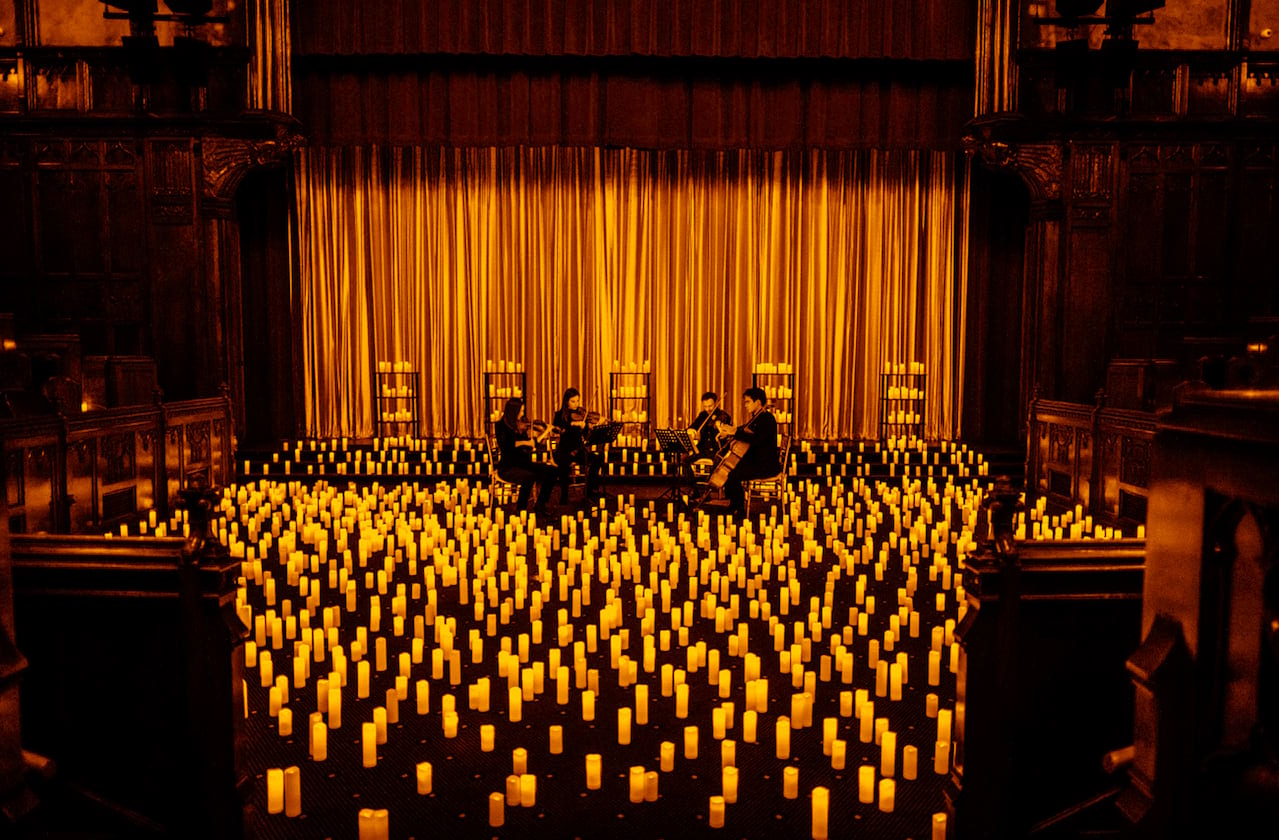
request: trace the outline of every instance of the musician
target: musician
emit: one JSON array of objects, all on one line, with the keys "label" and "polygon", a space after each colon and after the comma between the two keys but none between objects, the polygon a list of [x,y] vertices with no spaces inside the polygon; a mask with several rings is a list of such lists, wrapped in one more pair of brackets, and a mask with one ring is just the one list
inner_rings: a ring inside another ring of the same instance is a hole
[{"label": "musician", "polygon": [[502,418],[495,424],[495,433],[499,454],[499,460],[496,468],[501,479],[521,485],[516,507],[521,511],[526,507],[533,485],[538,484],[538,495],[535,512],[544,515],[556,476],[556,469],[549,464],[533,462],[532,458],[534,439],[537,435],[535,428],[526,417],[522,416],[524,401],[520,398],[511,398],[505,402]]},{"label": "musician", "polygon": [[709,391],[702,394],[701,399],[702,410],[693,421],[688,432],[695,445],[695,450],[691,455],[692,460],[713,456],[718,448],[718,424],[731,424],[731,417],[728,412],[718,407],[718,395],[714,392]]},{"label": "musician", "polygon": [[777,423],[775,417],[765,408],[766,395],[762,388],[752,387],[743,392],[743,405],[747,419],[742,425],[735,428],[728,424],[717,424],[720,432],[732,435],[733,440],[749,442],[750,447],[730,473],[723,488],[730,501],[729,514],[737,517],[745,514],[745,495],[742,482],[750,479],[776,475],[780,470]]},{"label": "musician", "polygon": [[580,463],[586,474],[585,496],[588,500],[598,492],[599,479],[603,461],[602,455],[593,451],[586,442],[588,430],[588,412],[583,408],[580,393],[576,388],[568,388],[563,395],[560,409],[553,415],[552,424],[559,432],[559,438],[555,453],[560,489],[560,504],[567,504],[572,463]]}]

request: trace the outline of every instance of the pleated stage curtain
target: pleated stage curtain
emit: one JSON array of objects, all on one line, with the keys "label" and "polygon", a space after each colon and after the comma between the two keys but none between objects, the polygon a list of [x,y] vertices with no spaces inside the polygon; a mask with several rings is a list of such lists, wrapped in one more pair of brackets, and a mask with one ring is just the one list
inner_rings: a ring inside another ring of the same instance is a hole
[{"label": "pleated stage curtain", "polygon": [[425,436],[479,436],[483,431],[482,378],[486,360],[521,360],[528,373],[529,416],[548,419],[566,386],[581,388],[587,407],[607,411],[608,372],[620,364],[650,362],[655,425],[686,425],[705,389],[722,392],[735,418],[757,362],[791,362],[796,373],[795,434],[816,438],[876,438],[878,431],[884,364],[921,361],[928,372],[926,433],[932,440],[956,437],[961,414],[966,273],[967,163],[956,153],[922,151],[666,152],[589,148],[312,147],[297,155],[295,233],[300,266],[307,432],[319,436],[371,436],[374,431],[374,373],[377,360],[407,360],[424,372],[420,414]]}]

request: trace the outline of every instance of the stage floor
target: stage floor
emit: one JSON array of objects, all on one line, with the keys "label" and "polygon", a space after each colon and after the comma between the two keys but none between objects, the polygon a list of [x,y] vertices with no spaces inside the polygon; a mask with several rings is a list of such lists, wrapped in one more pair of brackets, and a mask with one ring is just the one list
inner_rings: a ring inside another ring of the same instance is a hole
[{"label": "stage floor", "polygon": [[[254,778],[249,831],[263,838],[357,838],[361,809],[387,809],[391,837],[688,837],[719,833],[736,838],[812,837],[812,789],[829,789],[828,836],[929,837],[948,774],[933,769],[940,721],[926,712],[930,694],[944,711],[956,706],[949,634],[956,620],[960,562],[985,479],[942,468],[920,477],[814,476],[792,482],[786,501],[743,523],[712,514],[668,519],[665,507],[645,504],[662,487],[618,483],[606,509],[562,510],[533,526],[506,509],[482,504],[474,479],[465,492],[456,480],[334,489],[321,481],[287,484],[256,477],[228,516],[239,521],[237,541],[258,544],[248,520],[309,534],[318,544],[277,539],[266,553],[261,582],[248,581],[240,609],[253,623],[272,609],[281,620],[286,598],[295,618],[306,605],[312,628],[323,627],[325,609],[341,613],[336,635],[348,662],[339,727],[327,731],[327,758],[309,759],[308,721],[320,705],[315,684],[335,668],[330,650],[295,677],[294,651],[304,638],[258,637],[286,682],[294,734],[281,737],[258,666],[246,668],[246,759]],[[854,703],[862,691],[896,738],[893,811],[880,808],[881,746],[863,742]],[[512,723],[499,650],[520,651],[525,633],[529,650],[517,681],[544,663],[543,691],[521,701],[521,720]],[[516,748],[527,750],[527,772],[537,777],[534,807],[505,806],[501,828],[489,825],[490,794],[506,791]],[[395,691],[403,654],[406,691],[372,768],[362,767],[362,727]],[[267,769],[299,767],[301,815],[269,814]],[[709,828],[710,797],[722,794],[723,741],[733,741],[740,790],[720,829]],[[657,802],[629,802],[629,768],[659,769],[662,741],[676,746],[672,771],[660,772]],[[906,654],[900,701],[878,694],[872,642],[887,664]],[[811,692],[811,726],[791,730],[789,758],[777,758],[778,720],[800,713],[804,690]],[[746,712],[762,684],[747,686],[746,669],[757,665],[767,684],[767,708],[757,713],[754,743],[745,736]],[[663,667],[687,670],[688,717],[677,715],[677,698],[663,695]],[[370,639],[368,698],[357,698],[359,668],[352,646],[362,626]],[[691,670],[699,645],[729,673],[727,693],[709,681],[706,666]],[[594,721],[585,721],[577,671],[597,673]],[[647,723],[640,724],[635,685],[619,686],[628,659],[648,692]],[[845,767],[836,770],[822,746],[826,719],[846,748]],[[434,617],[451,623],[459,662],[452,675]],[[486,598],[480,615],[471,592],[464,603],[451,575],[460,568]],[[781,661],[806,637],[809,655],[797,680]],[[342,569],[343,531],[354,600],[328,584]],[[874,801],[859,802],[859,767],[874,767]],[[602,756],[602,787],[587,789],[586,754]],[[491,686],[489,711],[470,709],[470,695],[485,677]],[[432,764],[433,791],[419,796],[415,772],[420,761]],[[447,694],[455,699],[457,734],[446,738],[442,710]],[[566,703],[558,703],[555,660],[570,669]],[[716,714],[728,702],[735,707],[723,739],[713,733]],[[618,709],[631,709],[630,744],[619,744]],[[799,768],[797,798],[783,796],[783,770]],[[403,635],[394,633],[393,598],[403,584]],[[917,749],[917,777],[904,779],[906,746]],[[697,726],[697,758],[684,757],[687,726]],[[417,681],[429,684],[429,711],[417,713]],[[549,752],[551,726],[562,726],[563,753]],[[385,595],[364,576],[391,569]],[[937,645],[938,685],[929,685],[929,652]],[[481,748],[481,726],[494,727],[494,751]],[[386,670],[375,667],[376,639],[386,644]],[[383,534],[397,534],[395,553],[375,546]],[[600,637],[593,653],[579,648],[593,628]],[[886,650],[893,617],[902,621],[891,652]],[[413,636],[423,635],[420,662],[413,662]],[[589,592],[589,601],[574,618],[573,603]],[[274,604],[267,604],[267,573],[274,582]],[[433,656],[446,663],[433,674]]]}]

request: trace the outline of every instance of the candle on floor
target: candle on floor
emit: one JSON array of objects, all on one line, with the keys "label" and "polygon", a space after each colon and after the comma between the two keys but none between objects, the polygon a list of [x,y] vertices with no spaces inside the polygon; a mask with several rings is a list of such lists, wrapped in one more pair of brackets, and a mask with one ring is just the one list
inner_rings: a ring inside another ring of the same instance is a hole
[{"label": "candle on floor", "polygon": [[721,772],[722,774],[722,789],[725,802],[729,804],[733,804],[737,802],[738,785],[738,769],[735,767],[723,767]]},{"label": "candle on floor", "polygon": [[433,786],[433,768],[431,762],[420,762],[415,765],[417,788],[418,795],[428,795],[432,792]]},{"label": "candle on floor", "polygon": [[846,742],[842,739],[835,739],[832,743],[832,749],[831,753],[832,761],[832,769],[841,770],[845,769],[846,759]]},{"label": "candle on floor", "polygon": [[632,709],[628,707],[619,707],[617,713],[618,741],[619,745],[629,745],[631,742],[631,733]]},{"label": "candle on floor", "polygon": [[582,719],[587,722],[595,720],[596,702],[595,692],[590,689],[585,689],[582,693],[581,697],[582,701]]},{"label": "candle on floor", "polygon": [[812,840],[825,840],[828,836],[828,823],[829,789],[825,787],[815,787],[812,792]]},{"label": "candle on floor", "polygon": [[638,765],[629,767],[629,802],[638,804],[644,801],[645,785],[645,767]]},{"label": "candle on floor", "polygon": [[601,754],[588,754],[585,756],[586,778],[586,787],[591,790],[598,790],[601,785]]},{"label": "candle on floor", "polygon": [[505,821],[504,817],[505,807],[505,796],[503,792],[492,792],[489,797],[489,825],[494,828],[503,826]]},{"label": "candle on floor", "polygon": [[386,709],[382,707],[375,707],[373,711],[373,721],[376,731],[377,745],[385,744],[387,739],[387,716]]},{"label": "candle on floor", "polygon": [[949,742],[937,741],[935,745],[934,766],[934,773],[942,775],[949,773],[949,758],[950,746]]},{"label": "candle on floor", "polygon": [[943,812],[939,812],[932,815],[931,830],[931,840],[946,840],[947,832],[947,814]]},{"label": "candle on floor", "polygon": [[756,743],[757,737],[757,733],[758,713],[754,710],[749,710],[744,713],[743,718],[743,731],[742,740],[748,743]]},{"label": "candle on floor", "polygon": [[698,728],[695,724],[684,727],[684,758],[691,760],[695,760],[698,756],[698,748],[699,744],[698,733]]},{"label": "candle on floor", "polygon": [[867,765],[860,765],[858,772],[858,780],[859,802],[863,804],[871,804],[874,800],[874,795],[875,775],[873,766]]},{"label": "candle on floor", "polygon": [[783,771],[783,796],[787,799],[794,799],[798,798],[798,786],[799,768],[787,766]]},{"label": "candle on floor", "polygon": [[789,759],[790,755],[790,741],[791,727],[789,717],[780,715],[776,722],[775,728],[776,746],[776,758],[783,760]]},{"label": "candle on floor", "polygon": [[880,772],[882,776],[891,778],[895,775],[896,753],[896,733],[891,731],[885,731],[881,738],[881,767]]},{"label": "candle on floor", "polygon": [[537,777],[532,774],[523,774],[519,776],[520,784],[520,803],[521,807],[529,808],[534,807],[536,799],[536,787]]},{"label": "candle on floor", "polygon": [[269,768],[266,773],[267,783],[267,809],[269,814],[275,814],[282,813],[284,809],[284,770],[279,768]]},{"label": "candle on floor", "polygon": [[894,810],[895,800],[895,783],[893,779],[888,778],[880,779],[879,788],[879,810],[883,812],[889,813]]},{"label": "candle on floor", "polygon": [[522,718],[522,689],[518,686],[510,686],[508,689],[508,718],[510,722],[515,723],[521,722]]},{"label": "candle on floor", "polygon": [[455,738],[457,735],[459,719],[457,712],[446,712],[443,716],[443,729],[445,738]]},{"label": "candle on floor", "polygon": [[325,761],[327,757],[327,741],[328,727],[323,721],[312,724],[311,733],[311,750],[313,761]]},{"label": "candle on floor", "polygon": [[933,693],[926,694],[926,716],[930,718],[936,718],[939,707],[939,700],[937,695]]},{"label": "candle on floor", "polygon": [[489,724],[483,724],[480,729],[481,743],[481,748],[482,752],[490,752],[494,750],[495,734],[494,726]]},{"label": "candle on floor", "polygon": [[528,771],[527,750],[523,748],[515,748],[512,753],[512,760],[513,772],[517,775],[525,775]]},{"label": "candle on floor", "polygon": [[676,717],[680,719],[684,719],[688,717],[688,701],[689,689],[687,684],[680,684],[675,686],[676,708]]},{"label": "candle on floor", "polygon": [[917,748],[913,746],[907,745],[902,749],[903,765],[903,778],[907,780],[915,780],[917,777]]},{"label": "candle on floor", "polygon": [[668,741],[663,741],[660,745],[660,770],[663,772],[672,772],[674,768],[675,748],[674,742]]},{"label": "candle on floor", "polygon": [[658,795],[659,773],[656,771],[647,771],[645,774],[645,785],[644,802],[654,802],[658,800]]},{"label": "candle on floor", "polygon": [[937,717],[938,723],[937,741],[951,741],[951,733],[952,711],[949,709],[939,709]]},{"label": "candle on floor", "polygon": [[284,812],[287,818],[298,817],[301,813],[301,788],[300,769],[296,766],[292,766],[284,770]]},{"label": "candle on floor", "polygon": [[375,767],[377,762],[377,750],[376,725],[371,722],[364,722],[362,725],[362,747],[363,767],[368,768]]},{"label": "candle on floor", "polygon": [[559,725],[551,725],[549,732],[549,752],[553,755],[560,755],[563,751],[563,727]]},{"label": "candle on floor", "polygon": [[279,710],[277,725],[278,729],[278,734],[282,737],[292,736],[292,710],[286,707]]},{"label": "candle on floor", "polygon": [[520,806],[521,789],[520,776],[513,774],[506,777],[506,787],[505,802],[512,807],[516,807]]},{"label": "candle on floor", "polygon": [[723,828],[725,820],[725,802],[723,796],[715,795],[710,797],[709,808],[709,826],[712,828]]}]

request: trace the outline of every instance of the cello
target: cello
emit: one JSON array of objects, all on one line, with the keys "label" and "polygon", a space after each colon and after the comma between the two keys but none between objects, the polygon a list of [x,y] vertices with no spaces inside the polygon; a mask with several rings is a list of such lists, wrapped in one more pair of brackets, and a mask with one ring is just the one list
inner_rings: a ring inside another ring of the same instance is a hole
[{"label": "cello", "polygon": [[[750,448],[752,443],[742,440],[735,440],[729,434],[727,450],[713,471],[708,481],[710,487],[717,490],[722,489],[726,483],[730,474]],[[755,420],[762,412],[762,407],[743,424],[743,428],[750,429]]]}]

